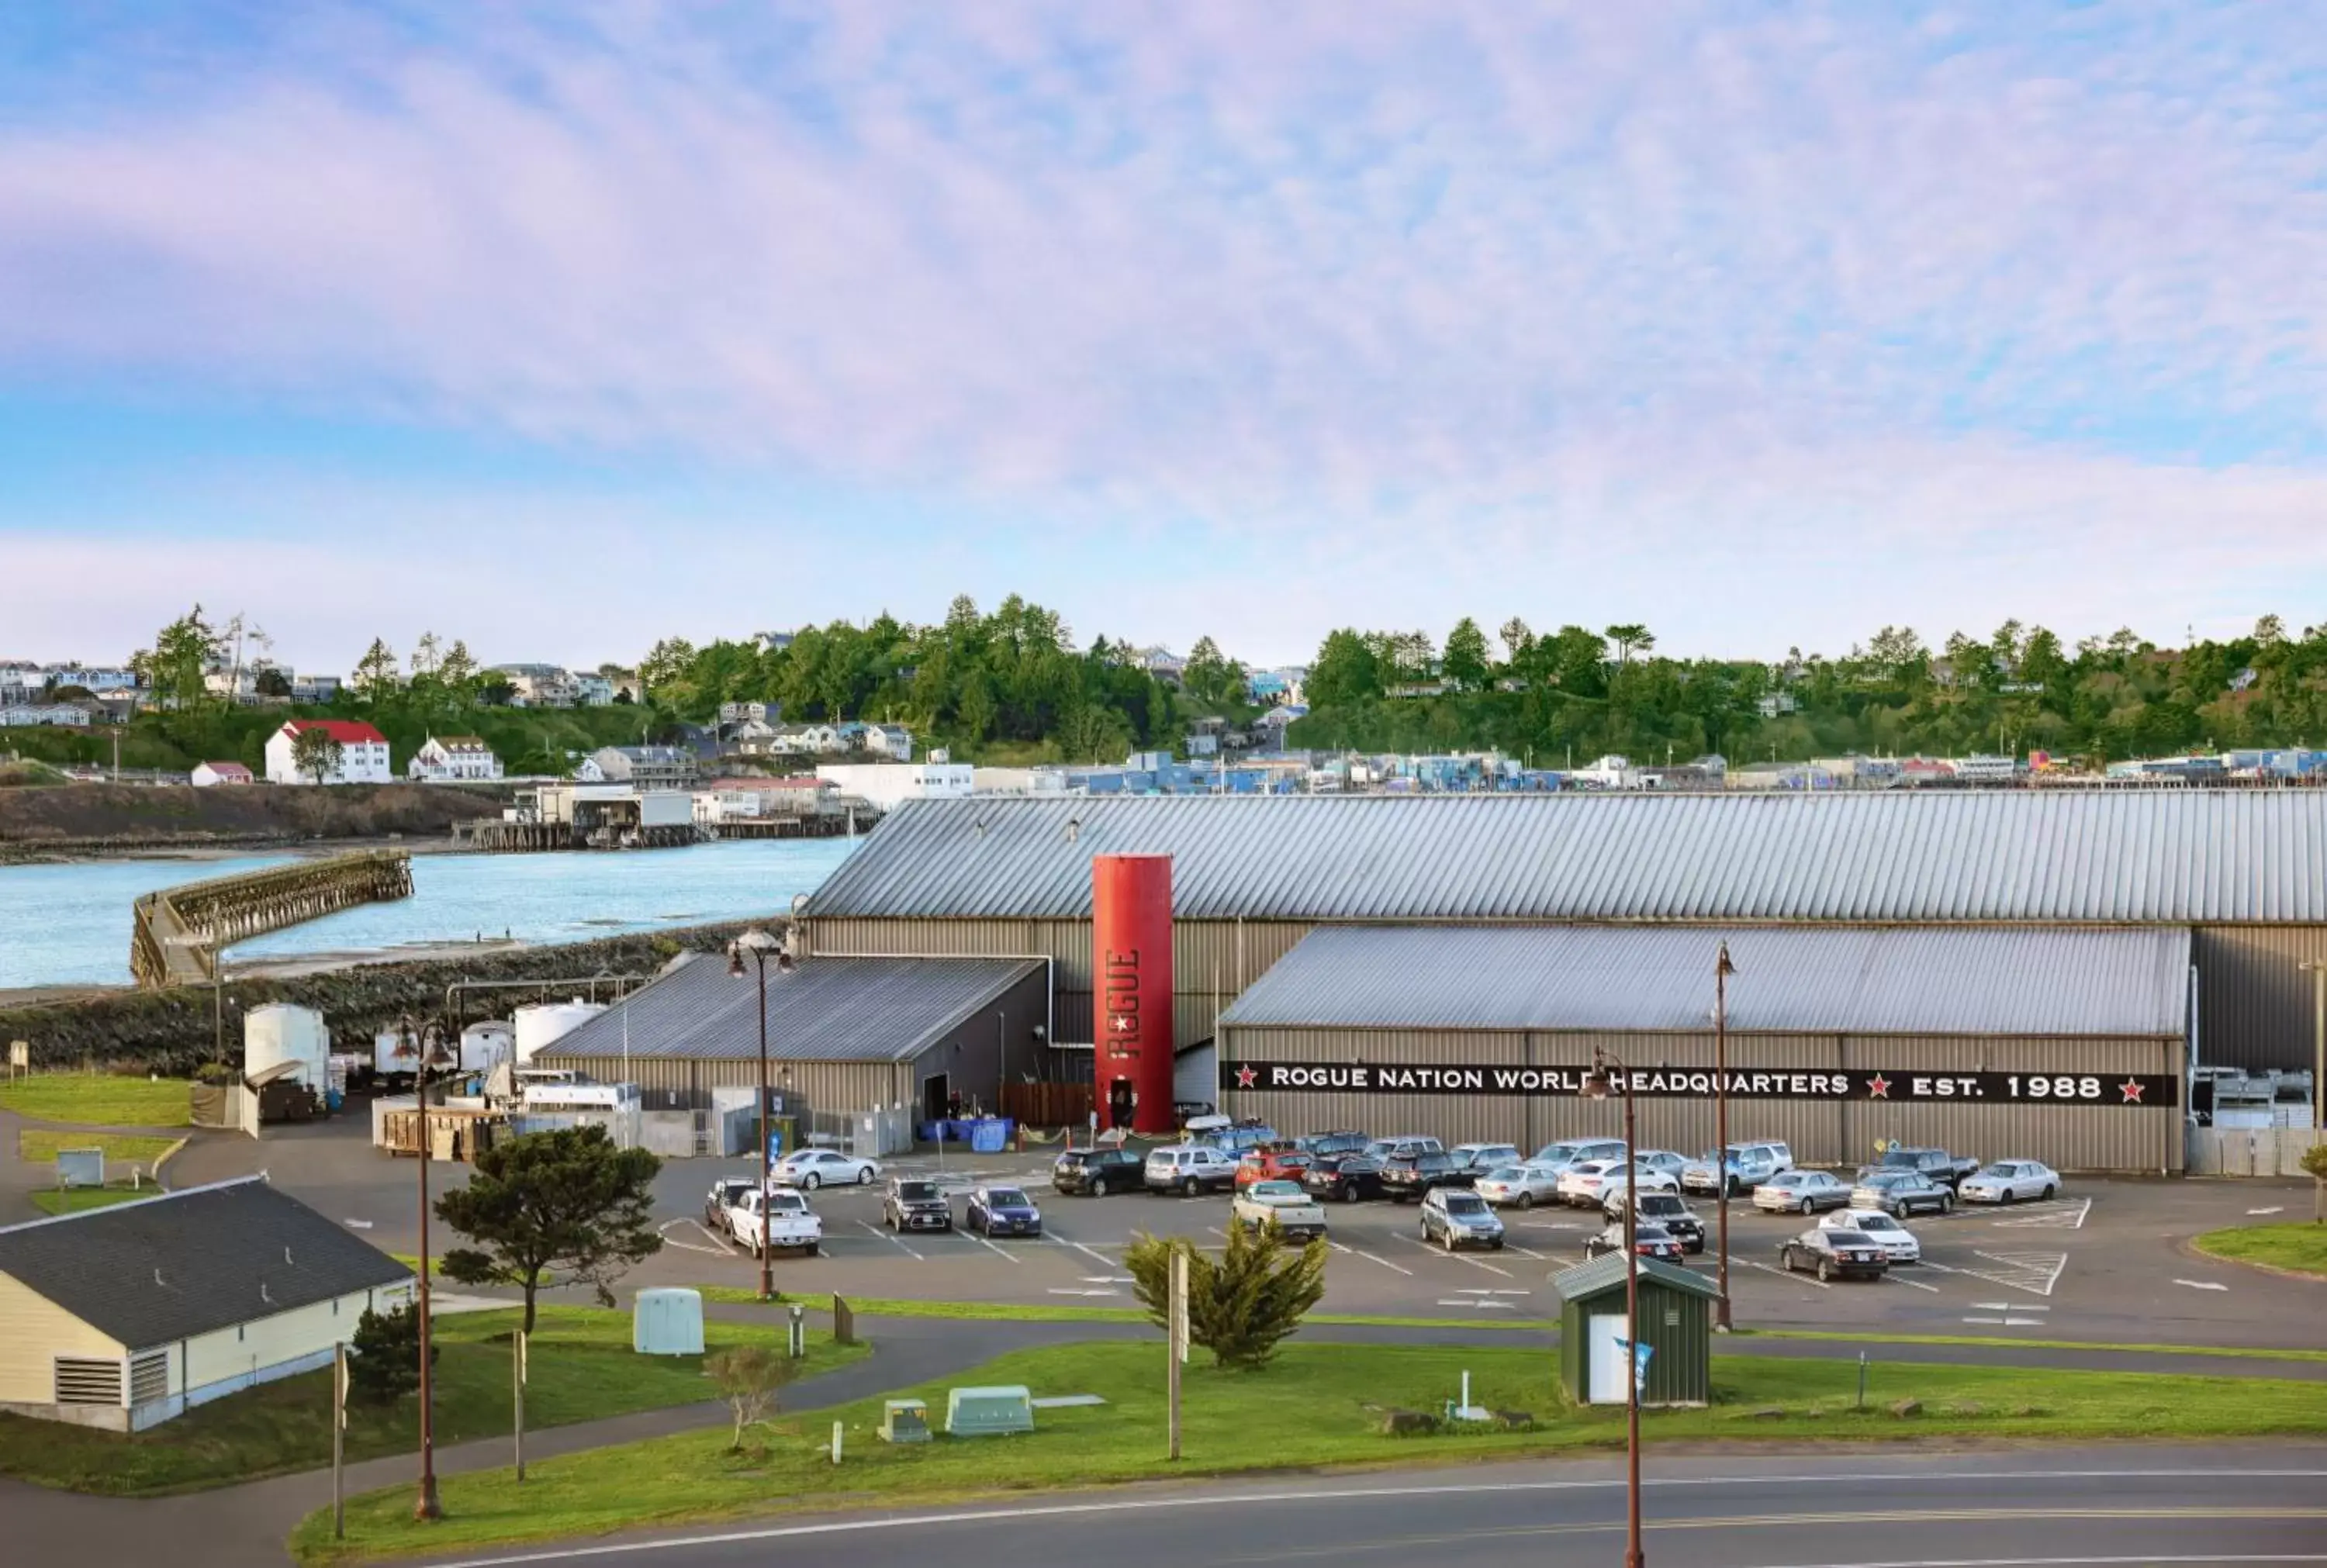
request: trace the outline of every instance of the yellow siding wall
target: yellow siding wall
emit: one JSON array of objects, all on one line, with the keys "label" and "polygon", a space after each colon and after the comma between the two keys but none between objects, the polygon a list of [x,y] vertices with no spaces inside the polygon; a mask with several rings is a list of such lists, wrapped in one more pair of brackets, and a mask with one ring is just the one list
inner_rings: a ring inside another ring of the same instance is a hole
[{"label": "yellow siding wall", "polygon": [[125,1348],[5,1274],[0,1274],[0,1403],[47,1405],[54,1400],[53,1358],[59,1355],[117,1360],[125,1357]]},{"label": "yellow siding wall", "polygon": [[351,1338],[367,1302],[363,1292],[339,1300],[337,1315],[328,1301],[248,1322],[239,1331],[232,1326],[187,1341],[183,1388],[195,1393],[214,1383],[238,1378],[247,1380],[272,1367],[329,1349],[336,1342]]}]

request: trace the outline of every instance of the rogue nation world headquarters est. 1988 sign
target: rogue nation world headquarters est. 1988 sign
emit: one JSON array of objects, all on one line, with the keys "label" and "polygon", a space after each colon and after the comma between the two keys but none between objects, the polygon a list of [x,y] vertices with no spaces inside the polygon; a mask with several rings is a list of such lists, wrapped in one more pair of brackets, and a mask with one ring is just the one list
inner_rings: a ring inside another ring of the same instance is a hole
[{"label": "rogue nation world headquarters est. 1988 sign", "polygon": [[[1730,1069],[1723,1076],[1729,1098],[1768,1100],[1883,1102],[1907,1104],[1978,1102],[2156,1107],[2173,1106],[2178,1082],[2166,1075],[1911,1070],[1907,1069]],[[1248,1061],[1223,1063],[1220,1088],[1249,1092],[1362,1093],[1552,1097],[1580,1097],[1586,1070],[1583,1066],[1548,1066]],[[1643,1098],[1709,1098],[1716,1093],[1715,1073],[1711,1069],[1661,1067],[1615,1074],[1620,1088],[1628,1075],[1633,1094]]]}]

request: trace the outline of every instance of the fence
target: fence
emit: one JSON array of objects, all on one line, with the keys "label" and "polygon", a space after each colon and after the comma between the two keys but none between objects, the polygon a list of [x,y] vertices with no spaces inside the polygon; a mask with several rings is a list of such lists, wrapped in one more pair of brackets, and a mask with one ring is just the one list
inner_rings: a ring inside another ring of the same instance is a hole
[{"label": "fence", "polygon": [[1058,1082],[1004,1083],[1001,1093],[1002,1115],[1023,1125],[1041,1127],[1085,1126],[1095,1106],[1093,1086],[1089,1083]]},{"label": "fence", "polygon": [[2298,1177],[2304,1174],[2300,1162],[2305,1152],[2322,1140],[2319,1133],[2309,1127],[2282,1127],[2243,1129],[2204,1128],[2192,1126],[2186,1130],[2187,1174],[2193,1176],[2255,1177]]}]

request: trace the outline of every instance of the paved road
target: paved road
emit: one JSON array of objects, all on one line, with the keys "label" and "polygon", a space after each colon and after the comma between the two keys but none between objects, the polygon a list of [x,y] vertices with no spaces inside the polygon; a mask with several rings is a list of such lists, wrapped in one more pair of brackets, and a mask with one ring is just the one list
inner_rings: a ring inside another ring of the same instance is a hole
[{"label": "paved road", "polygon": [[[1918,1455],[1833,1450],[1772,1457],[1651,1458],[1645,1499],[1645,1555],[1659,1568],[2012,1568],[2076,1564],[2327,1563],[2327,1445],[2273,1444],[2202,1448],[1936,1450]],[[437,1559],[439,1565],[652,1563],[657,1568],[760,1568],[777,1561],[843,1559],[853,1568],[925,1568],[931,1563],[1056,1562],[1103,1551],[1111,1568],[1182,1568],[1193,1554],[1214,1568],[1427,1562],[1434,1568],[1612,1563],[1623,1554],[1626,1489],[1617,1464],[1593,1461],[1139,1489],[1026,1499],[1014,1504],[848,1516],[695,1532],[659,1532],[576,1545]]]}]

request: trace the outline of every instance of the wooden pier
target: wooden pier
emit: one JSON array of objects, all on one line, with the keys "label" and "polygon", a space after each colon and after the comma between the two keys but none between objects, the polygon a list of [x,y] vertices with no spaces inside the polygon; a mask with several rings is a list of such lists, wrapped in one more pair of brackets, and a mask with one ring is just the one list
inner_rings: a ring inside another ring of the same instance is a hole
[{"label": "wooden pier", "polygon": [[703,841],[704,834],[693,824],[645,826],[590,826],[570,822],[484,820],[454,826],[454,842],[459,848],[481,853],[529,853],[681,847]]},{"label": "wooden pier", "polygon": [[360,905],[407,898],[413,892],[409,854],[400,851],[367,851],[183,884],[145,895],[134,902],[130,962],[134,977],[142,987],[159,988],[214,981],[219,953],[229,945]]}]

